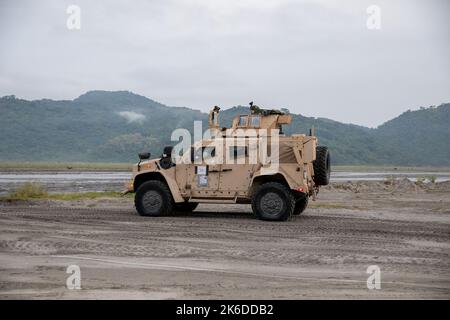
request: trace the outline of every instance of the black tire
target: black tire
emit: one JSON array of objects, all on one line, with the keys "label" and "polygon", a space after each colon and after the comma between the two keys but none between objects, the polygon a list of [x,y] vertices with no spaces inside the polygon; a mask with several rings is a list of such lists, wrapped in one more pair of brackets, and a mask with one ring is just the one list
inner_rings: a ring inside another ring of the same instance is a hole
[{"label": "black tire", "polygon": [[330,180],[330,174],[331,170],[330,161],[330,153],[327,147],[323,146],[318,146],[316,149],[316,159],[313,163],[314,175],[314,181],[316,185],[320,186],[324,186],[329,184]]},{"label": "black tire", "polygon": [[261,220],[276,221],[286,221],[293,213],[295,205],[295,199],[290,189],[281,183],[275,182],[267,182],[258,187],[252,198],[252,209],[255,215]]},{"label": "black tire", "polygon": [[307,194],[301,194],[296,197],[296,202],[294,210],[293,215],[300,215],[307,207],[309,200],[309,198]]},{"label": "black tire", "polygon": [[169,214],[173,211],[174,203],[173,198],[169,189],[166,183],[156,180],[152,180],[144,183],[139,187],[135,195],[135,206],[138,213],[143,216],[160,216]]},{"label": "black tire", "polygon": [[191,202],[186,202],[188,201],[181,203],[175,203],[175,211],[182,212],[190,212],[194,211],[197,207],[199,203]]}]

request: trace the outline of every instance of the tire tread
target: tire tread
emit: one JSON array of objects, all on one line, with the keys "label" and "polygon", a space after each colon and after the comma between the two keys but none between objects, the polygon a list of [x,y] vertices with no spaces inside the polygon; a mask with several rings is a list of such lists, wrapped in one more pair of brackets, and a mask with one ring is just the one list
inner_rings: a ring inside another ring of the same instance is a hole
[{"label": "tire tread", "polygon": [[[252,209],[254,213],[260,220],[281,221],[285,221],[289,219],[292,215],[294,211],[295,205],[295,200],[294,196],[292,192],[288,187],[281,183],[277,182],[267,182],[259,186],[255,192],[251,203]],[[263,215],[258,208],[259,207],[258,202],[259,194],[263,191],[269,189],[275,189],[284,193],[287,199],[286,206],[286,210],[278,217],[273,218],[269,217]]]},{"label": "tire tread", "polygon": [[[151,181],[144,182],[138,189],[135,196],[135,206],[138,213],[143,216],[162,216],[167,215],[173,212],[174,204],[173,198],[169,188],[166,183],[158,180],[149,180]],[[160,213],[156,214],[149,214],[145,212],[142,203],[142,197],[146,190],[153,190],[158,190],[162,193],[164,202]]]}]

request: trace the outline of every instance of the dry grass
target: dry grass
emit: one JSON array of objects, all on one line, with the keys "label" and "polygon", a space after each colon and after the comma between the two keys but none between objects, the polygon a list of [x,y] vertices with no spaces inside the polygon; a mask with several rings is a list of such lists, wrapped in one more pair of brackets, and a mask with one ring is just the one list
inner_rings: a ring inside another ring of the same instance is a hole
[{"label": "dry grass", "polygon": [[15,190],[9,193],[7,197],[10,199],[14,200],[29,199],[37,199],[47,197],[48,195],[47,191],[43,185],[39,183],[27,182]]},{"label": "dry grass", "polygon": [[26,182],[21,186],[7,195],[5,196],[0,196],[0,201],[16,201],[39,200],[55,200],[66,201],[81,200],[103,198],[107,198],[128,197],[132,196],[131,194],[123,196],[121,192],[110,191],[106,192],[90,192],[70,193],[66,193],[56,194],[48,193],[45,187],[39,183],[31,182]]}]

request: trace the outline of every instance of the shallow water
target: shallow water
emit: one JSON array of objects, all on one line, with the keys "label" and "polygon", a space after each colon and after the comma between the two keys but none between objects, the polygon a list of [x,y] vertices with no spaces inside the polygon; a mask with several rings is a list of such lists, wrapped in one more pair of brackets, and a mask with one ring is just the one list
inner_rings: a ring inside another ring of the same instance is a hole
[{"label": "shallow water", "polygon": [[384,171],[382,172],[332,172],[331,176],[331,180],[336,182],[347,181],[379,181],[384,180],[388,178],[407,178],[412,181],[417,181],[418,178],[432,179],[434,178],[436,182],[441,182],[450,180],[450,172],[429,172],[425,171],[419,172],[414,172]]},{"label": "shallow water", "polygon": [[[125,184],[131,177],[131,172],[105,171],[32,171],[12,172],[0,171],[0,194],[5,194],[26,182],[38,182],[44,185],[49,192],[77,192],[100,191],[121,191],[125,190]],[[437,182],[450,180],[450,172],[408,172],[386,171],[384,172],[332,172],[331,181],[337,182],[352,181],[379,181],[390,177],[399,178],[407,178],[415,182],[418,177],[430,178],[435,177]]]},{"label": "shallow water", "polygon": [[38,182],[44,185],[49,192],[78,192],[101,191],[121,191],[125,190],[125,184],[131,177],[131,172],[79,171],[70,172],[64,171],[40,171],[42,172],[35,171],[33,172],[0,172],[0,194],[4,194],[26,182]]}]

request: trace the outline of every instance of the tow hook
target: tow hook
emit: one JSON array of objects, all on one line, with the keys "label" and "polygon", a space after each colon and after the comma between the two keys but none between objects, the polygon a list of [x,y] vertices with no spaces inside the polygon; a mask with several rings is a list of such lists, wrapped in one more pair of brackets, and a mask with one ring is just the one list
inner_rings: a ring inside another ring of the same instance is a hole
[{"label": "tow hook", "polygon": [[124,190],[120,193],[122,197],[123,196],[124,196],[129,193],[132,193],[132,190],[127,189],[125,190]]}]

